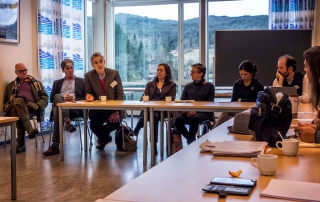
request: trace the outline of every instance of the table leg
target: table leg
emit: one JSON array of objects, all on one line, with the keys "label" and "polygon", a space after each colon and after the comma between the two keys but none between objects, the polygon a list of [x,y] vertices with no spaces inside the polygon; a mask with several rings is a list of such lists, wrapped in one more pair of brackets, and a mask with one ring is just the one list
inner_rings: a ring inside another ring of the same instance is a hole
[{"label": "table leg", "polygon": [[[133,130],[133,110],[131,110],[131,127]],[[133,100],[133,94],[135,93],[132,93],[131,96],[131,100]]]},{"label": "table leg", "polygon": [[16,200],[17,198],[17,192],[16,167],[16,123],[15,121],[11,123],[11,200]]},{"label": "table leg", "polygon": [[160,114],[161,116],[160,121],[161,119],[160,126],[160,155],[163,156],[164,144],[164,111],[161,111]]},{"label": "table leg", "polygon": [[144,108],[144,131],[143,146],[143,165],[146,166],[147,162],[147,119],[148,117],[147,112],[148,114],[147,108]]},{"label": "table leg", "polygon": [[154,166],[155,164],[155,153],[154,149],[155,149],[154,147],[156,143],[155,141],[154,134],[154,117],[153,108],[150,108],[150,118],[149,122],[150,126],[150,136],[151,148],[150,146],[151,150],[151,165]]},{"label": "table leg", "polygon": [[168,122],[167,127],[168,127],[167,130],[168,130],[167,133],[168,134],[167,139],[168,144],[167,145],[168,155],[171,155],[171,147],[172,149],[171,144],[171,126],[170,122],[171,118],[171,114],[169,110],[167,113]]},{"label": "table leg", "polygon": [[87,141],[88,143],[87,138],[87,119],[88,121],[87,116],[87,109],[84,109],[83,112],[84,126],[84,151],[87,152]]},{"label": "table leg", "polygon": [[64,147],[63,132],[63,127],[62,112],[62,107],[60,106],[58,106],[59,122],[59,131],[60,147],[60,161],[64,161]]}]

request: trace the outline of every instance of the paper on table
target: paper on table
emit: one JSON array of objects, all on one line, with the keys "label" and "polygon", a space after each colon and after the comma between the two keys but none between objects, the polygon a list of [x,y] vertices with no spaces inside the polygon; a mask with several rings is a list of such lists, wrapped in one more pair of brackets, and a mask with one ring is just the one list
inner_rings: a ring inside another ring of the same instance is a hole
[{"label": "paper on table", "polygon": [[194,100],[177,100],[177,99],[173,101],[176,103],[193,103],[196,101]]},{"label": "paper on table", "polygon": [[319,183],[315,183],[296,181],[272,179],[265,190],[261,192],[261,196],[284,199],[293,200],[315,201],[320,201],[320,185]]},{"label": "paper on table", "polygon": [[264,149],[267,144],[266,142],[262,142],[244,141],[231,141],[215,142],[211,142],[207,140],[199,146],[202,150],[200,152],[210,151],[215,155],[234,156],[255,157],[258,155],[263,154]]}]

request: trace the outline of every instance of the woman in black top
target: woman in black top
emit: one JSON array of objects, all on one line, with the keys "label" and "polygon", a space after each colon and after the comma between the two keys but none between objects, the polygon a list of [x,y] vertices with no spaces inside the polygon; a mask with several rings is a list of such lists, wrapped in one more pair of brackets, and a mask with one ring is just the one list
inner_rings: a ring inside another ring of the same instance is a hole
[{"label": "woman in black top", "polygon": [[[233,90],[231,102],[254,102],[256,101],[258,92],[264,90],[264,87],[262,83],[256,78],[255,78],[257,70],[257,67],[251,61],[247,60],[244,60],[239,66],[238,70],[241,78],[235,82],[233,86]],[[223,112],[219,116],[215,126],[216,127],[235,116],[238,113],[234,112]]]},{"label": "woman in black top", "polygon": [[[193,81],[185,86],[180,100],[210,101],[213,102],[215,94],[215,88],[213,84],[205,81],[204,77],[206,72],[206,67],[199,63],[191,65],[192,69],[190,73]],[[195,140],[198,129],[198,125],[204,121],[208,120],[213,121],[212,118],[214,116],[212,112],[205,112],[187,111],[183,111],[178,114],[175,121],[175,125],[179,133],[183,135],[187,139],[187,143],[190,144]],[[185,124],[189,124],[189,132],[186,127]]]},{"label": "woman in black top", "polygon": [[[158,65],[157,74],[153,81],[148,82],[147,84],[143,95],[148,95],[150,99],[150,100],[155,101],[160,100],[164,101],[166,96],[171,96],[172,100],[174,100],[176,96],[176,83],[173,82],[172,74],[171,73],[171,69],[169,65],[165,63],[162,63]],[[160,120],[160,112],[156,111],[154,111],[154,132],[155,142],[156,144],[158,140],[158,124]],[[143,129],[144,117],[142,113],[141,113],[138,120],[137,124],[134,129],[134,132],[137,136],[142,127]],[[155,143],[154,149],[155,147],[155,153],[157,156],[157,147]]]}]

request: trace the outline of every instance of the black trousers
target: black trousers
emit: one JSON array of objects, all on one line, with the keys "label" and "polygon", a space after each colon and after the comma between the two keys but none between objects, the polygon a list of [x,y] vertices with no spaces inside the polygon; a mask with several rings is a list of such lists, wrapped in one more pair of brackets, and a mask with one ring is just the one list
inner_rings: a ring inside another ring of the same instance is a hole
[{"label": "black trousers", "polygon": [[[154,133],[155,143],[159,142],[158,141],[158,131],[160,119],[160,112],[156,111],[154,111]],[[134,131],[136,135],[138,135],[140,130],[143,128],[144,122],[144,117],[143,112],[140,116],[136,126],[135,125]],[[148,111],[148,121],[150,120],[149,113]],[[165,114],[166,116],[166,113]]]},{"label": "black trousers", "polygon": [[[197,112],[194,116],[190,117],[188,117],[186,113],[181,113],[183,112],[179,113],[175,121],[175,125],[179,133],[181,133],[186,139],[188,144],[192,143],[196,138],[196,136],[198,129],[199,124],[207,120],[209,120],[209,118],[208,114],[199,112],[200,113]],[[186,124],[190,125],[189,126],[189,132],[187,129],[185,125]]]},{"label": "black trousers", "polygon": [[[52,140],[52,142],[59,143],[60,143],[59,136],[59,127],[60,129],[59,122],[58,108],[57,105],[59,103],[63,103],[65,102],[63,97],[59,94],[56,94],[54,97],[54,101],[52,105],[53,114],[54,126],[54,130]],[[75,118],[79,118],[79,117],[83,118],[83,110],[76,109],[72,109],[68,110],[69,109],[63,109],[62,112],[63,118],[63,122],[65,122],[67,120],[71,120]]]},{"label": "black trousers", "polygon": [[120,126],[120,122],[116,123],[112,123],[108,120],[110,116],[114,113],[114,110],[99,110],[95,115],[91,117],[90,124],[90,128],[93,133],[97,136],[100,142],[107,142],[109,138],[111,132],[115,130]]}]

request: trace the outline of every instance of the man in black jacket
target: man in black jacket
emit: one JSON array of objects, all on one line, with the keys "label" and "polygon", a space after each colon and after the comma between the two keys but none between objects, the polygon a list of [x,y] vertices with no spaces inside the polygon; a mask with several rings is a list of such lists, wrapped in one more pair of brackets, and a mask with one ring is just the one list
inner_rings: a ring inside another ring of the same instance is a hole
[{"label": "man in black jacket", "polygon": [[[43,156],[49,156],[61,153],[60,152],[59,147],[59,126],[59,119],[57,103],[72,102],[79,100],[85,100],[85,83],[83,78],[76,77],[74,74],[74,63],[71,59],[66,59],[61,62],[62,71],[65,75],[65,77],[59,80],[54,81],[50,98],[50,102],[54,104],[52,104],[52,108],[54,124],[54,130],[52,140],[53,143],[47,151],[43,152]],[[83,117],[83,110],[72,109],[68,110],[62,110],[62,114],[65,125],[66,131],[71,133],[76,131],[75,126],[71,122],[72,119],[79,117]]]}]

